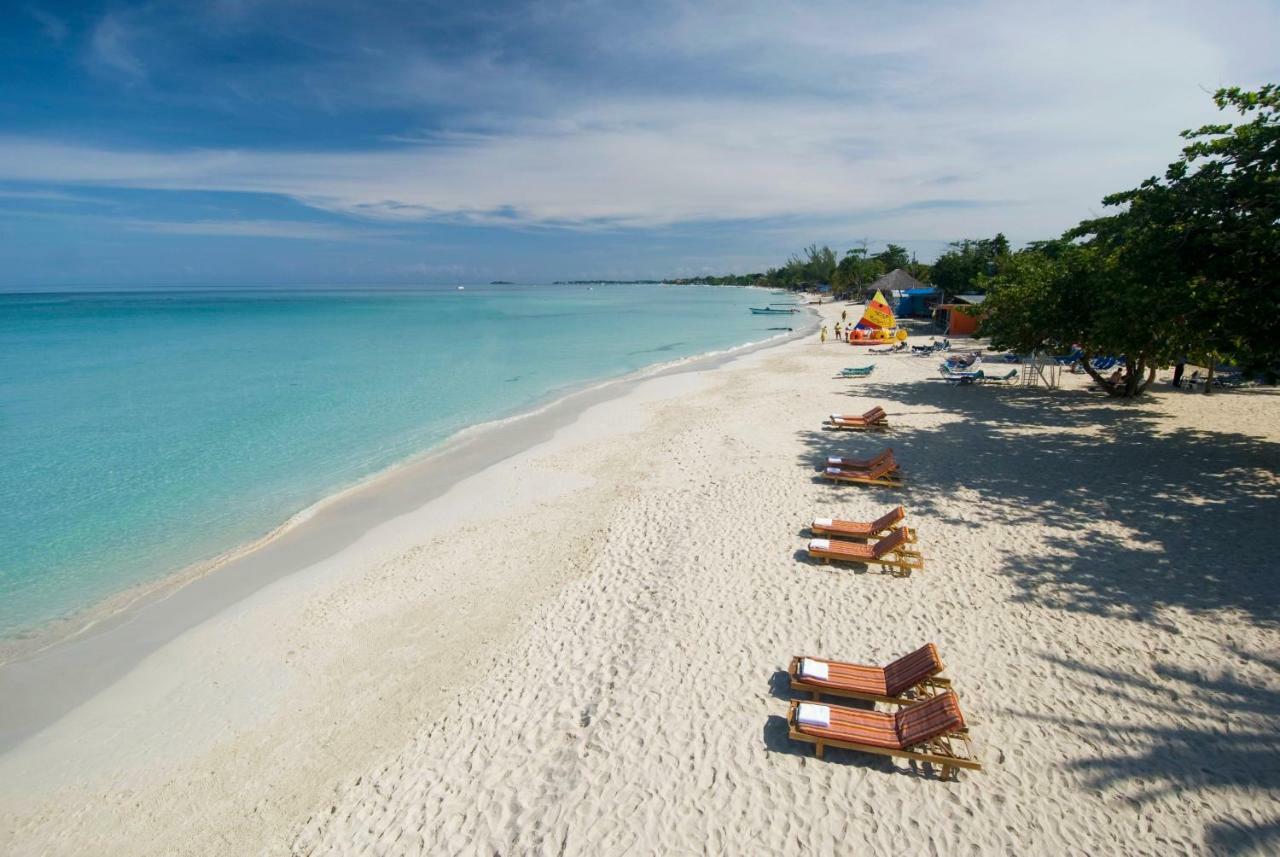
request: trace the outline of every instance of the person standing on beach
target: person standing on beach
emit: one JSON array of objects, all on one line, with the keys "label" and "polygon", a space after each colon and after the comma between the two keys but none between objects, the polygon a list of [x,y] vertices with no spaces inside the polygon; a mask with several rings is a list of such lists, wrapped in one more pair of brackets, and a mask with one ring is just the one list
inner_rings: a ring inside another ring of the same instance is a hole
[{"label": "person standing on beach", "polygon": [[841,317],[841,321],[846,321],[847,319],[847,310],[842,310]]},{"label": "person standing on beach", "polygon": [[820,339],[822,343],[825,343],[827,336],[827,326],[823,325],[820,332]]},{"label": "person standing on beach", "polygon": [[834,326],[834,333],[837,340],[841,340],[841,324],[838,320]]}]

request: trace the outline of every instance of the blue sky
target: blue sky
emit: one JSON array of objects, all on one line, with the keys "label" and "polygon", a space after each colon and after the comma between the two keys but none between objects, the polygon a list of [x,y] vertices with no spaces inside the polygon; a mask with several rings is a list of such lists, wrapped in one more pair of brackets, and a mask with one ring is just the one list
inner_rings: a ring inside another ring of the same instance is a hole
[{"label": "blue sky", "polygon": [[1280,78],[1280,5],[1273,2],[1180,3],[754,3],[464,3],[292,0],[72,3],[11,0],[0,18],[0,288],[346,284],[643,277],[762,270],[814,240],[837,248],[900,242],[929,260],[951,240],[1004,232],[1017,242],[1052,236],[1099,210],[1098,199],[1158,172],[1178,153],[1178,130],[1216,119],[1207,93],[1222,85],[1253,86]]}]

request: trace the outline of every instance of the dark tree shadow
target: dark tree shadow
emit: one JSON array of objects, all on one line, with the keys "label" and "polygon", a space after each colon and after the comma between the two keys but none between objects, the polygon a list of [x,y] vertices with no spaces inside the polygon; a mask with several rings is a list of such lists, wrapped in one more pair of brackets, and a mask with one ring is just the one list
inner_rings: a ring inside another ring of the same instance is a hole
[{"label": "dark tree shadow", "polygon": [[[1269,682],[1245,681],[1228,670],[1212,677],[1171,664],[1156,664],[1154,671],[1159,681],[1140,675],[1084,665],[1054,657],[1047,658],[1072,673],[1073,690],[1082,695],[1110,697],[1125,717],[1102,721],[1067,714],[1050,716],[1015,710],[1012,715],[1054,724],[1066,742],[1072,736],[1088,746],[1109,748],[1099,754],[1067,763],[1067,768],[1084,773],[1086,787],[1106,792],[1121,792],[1140,807],[1162,797],[1200,791],[1258,791],[1280,801],[1280,735],[1275,728],[1280,712],[1280,670],[1274,662],[1235,651],[1235,656],[1247,658],[1266,669]],[[1212,820],[1205,828],[1205,847],[1218,854],[1274,853],[1280,838],[1280,813],[1272,812],[1268,818],[1242,817]],[[1230,661],[1231,650],[1224,651],[1224,661]],[[1177,718],[1179,725],[1168,725],[1172,716]]]},{"label": "dark tree shadow", "polygon": [[[1274,569],[1280,552],[1280,444],[1238,433],[1182,429],[1157,435],[1155,403],[1149,398],[1126,402],[1077,391],[1050,391],[1018,388],[961,388],[923,383],[872,384],[859,388],[862,396],[881,397],[898,414],[891,435],[851,436],[814,429],[804,431],[802,464],[811,469],[830,456],[866,457],[888,446],[894,448],[906,482],[904,489],[833,488],[833,498],[860,489],[879,502],[904,504],[916,522],[941,519],[961,524],[945,512],[947,498],[960,487],[977,491],[983,517],[1014,525],[1050,523],[1070,532],[1052,537],[1032,555],[1007,554],[997,569],[1015,579],[1020,600],[1054,608],[1157,621],[1160,610],[1174,606],[1196,612],[1228,609],[1241,610],[1257,623],[1275,624],[1280,616]],[[911,426],[912,412],[958,413],[960,420],[929,428]],[[1123,537],[1098,531],[1099,521],[1116,521],[1128,531]],[[1270,391],[1235,391],[1232,396],[1266,394]]]}]

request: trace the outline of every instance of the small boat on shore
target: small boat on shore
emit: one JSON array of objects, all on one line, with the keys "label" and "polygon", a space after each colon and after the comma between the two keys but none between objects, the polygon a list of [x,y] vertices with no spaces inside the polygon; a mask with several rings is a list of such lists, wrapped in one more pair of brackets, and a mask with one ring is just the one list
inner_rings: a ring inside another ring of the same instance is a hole
[{"label": "small boat on shore", "polygon": [[791,314],[799,311],[795,308],[784,309],[770,306],[761,308],[757,307],[749,307],[750,311],[754,314]]}]

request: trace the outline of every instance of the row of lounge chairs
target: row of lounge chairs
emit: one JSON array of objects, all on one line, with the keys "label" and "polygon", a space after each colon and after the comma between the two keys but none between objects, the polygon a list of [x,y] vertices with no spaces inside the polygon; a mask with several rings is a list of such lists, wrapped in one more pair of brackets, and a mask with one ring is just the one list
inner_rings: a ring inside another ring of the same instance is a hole
[{"label": "row of lounge chairs", "polygon": [[907,526],[895,526],[905,518],[905,511],[901,505],[872,522],[858,522],[835,519],[814,519],[809,530],[814,537],[809,540],[807,550],[809,557],[825,563],[836,562],[870,566],[875,565],[883,567],[898,576],[908,576],[913,571],[924,569],[923,555],[915,548],[917,533]]},{"label": "row of lounge chairs", "polygon": [[822,467],[822,476],[834,484],[857,484],[878,487],[901,487],[903,481],[900,468],[890,447],[870,459],[857,460],[840,457],[829,457]]},{"label": "row of lounge chairs", "polygon": [[[812,701],[791,700],[787,716],[789,739],[814,745],[816,757],[823,758],[828,746],[937,766],[941,780],[953,778],[961,769],[980,770],[982,766],[972,751],[967,725],[935,645],[931,643],[883,667],[849,663],[806,656],[793,656],[787,670],[792,692],[808,694]],[[820,561],[884,567],[897,576],[906,576],[925,565],[915,529],[904,525],[906,510],[900,505],[869,522],[817,517],[811,524],[807,555]],[[892,447],[869,458],[828,457],[821,467],[822,475],[834,483],[897,487],[904,483]],[[860,415],[831,414],[825,424],[828,429],[885,430],[889,427],[887,411],[877,406]],[[984,381],[982,370],[971,371],[982,359],[976,353],[944,362],[944,374]],[[892,713],[823,702],[824,697],[842,697],[897,707]],[[912,349],[926,354],[941,348]]]},{"label": "row of lounge chairs", "polygon": [[[1102,372],[1109,371],[1118,366],[1123,365],[1123,359],[1112,356],[1103,356],[1094,358],[1089,361],[1089,366],[1096,372]],[[1078,359],[1070,365],[1070,371],[1077,374],[1085,372],[1081,360]]]},{"label": "row of lounge chairs", "polygon": [[914,356],[926,356],[937,352],[950,351],[951,345],[949,339],[944,338],[940,341],[934,341],[926,345],[915,345],[911,346],[911,350]]},{"label": "row of lounge chairs", "polygon": [[[967,726],[950,680],[941,676],[944,668],[936,647],[931,643],[883,667],[847,663],[803,656],[793,657],[787,669],[792,692],[808,693],[813,701],[791,700],[787,717],[789,738],[814,745],[817,757],[822,758],[827,746],[937,765],[942,779],[952,778],[959,769],[980,770],[982,766],[972,751]],[[893,713],[822,703],[822,696],[850,698],[899,707]]]}]

